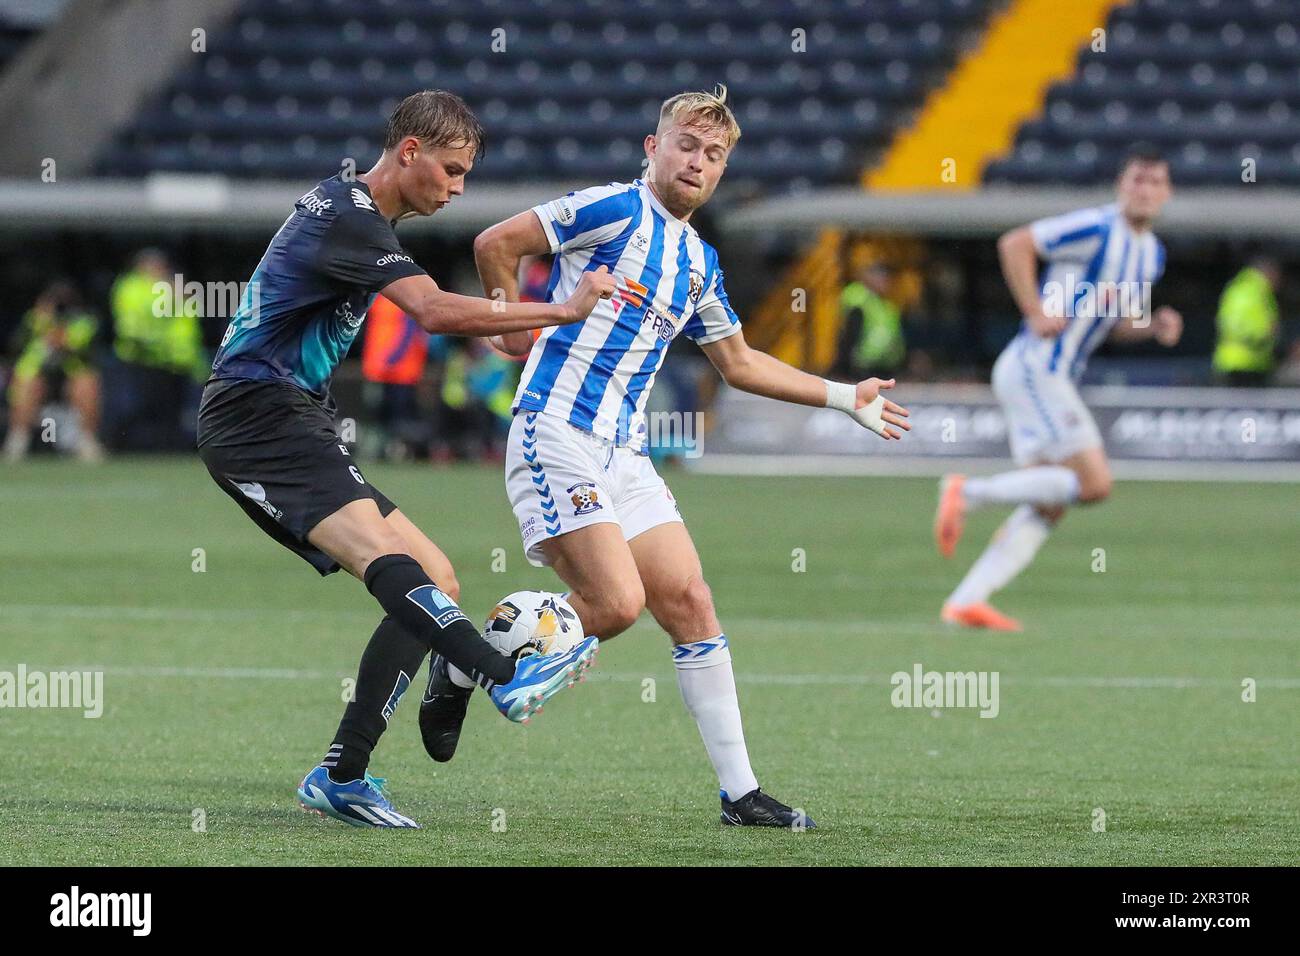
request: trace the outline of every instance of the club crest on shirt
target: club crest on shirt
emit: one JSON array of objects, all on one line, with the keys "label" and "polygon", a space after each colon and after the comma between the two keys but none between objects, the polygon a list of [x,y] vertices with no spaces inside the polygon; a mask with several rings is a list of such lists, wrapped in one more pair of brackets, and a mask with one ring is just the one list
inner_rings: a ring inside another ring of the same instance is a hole
[{"label": "club crest on shirt", "polygon": [[698,303],[704,290],[704,275],[695,269],[691,269],[689,275],[689,284],[688,291],[689,297],[693,303]]},{"label": "club crest on shirt", "polygon": [[579,516],[591,513],[602,508],[598,498],[597,488],[591,483],[584,482],[573,485],[566,489],[566,493],[570,495],[574,508],[574,515]]}]

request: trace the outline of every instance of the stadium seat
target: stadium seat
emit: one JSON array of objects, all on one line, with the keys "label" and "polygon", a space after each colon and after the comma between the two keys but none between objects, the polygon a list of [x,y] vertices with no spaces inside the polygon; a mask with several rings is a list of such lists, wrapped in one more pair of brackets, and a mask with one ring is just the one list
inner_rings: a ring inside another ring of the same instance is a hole
[{"label": "stadium seat", "polygon": [[1075,76],[1051,88],[1041,115],[1021,125],[1011,151],[985,168],[984,182],[1079,185],[1109,180],[1126,146],[1137,140],[1154,142],[1167,153],[1176,182],[1188,185],[1227,185],[1241,181],[1244,160],[1254,160],[1256,181],[1282,186],[1300,183],[1300,0],[1242,0],[1191,4],[1166,0],[1136,0],[1115,10],[1108,23],[1105,52],[1081,51]]},{"label": "stadium seat", "polygon": [[[97,159],[98,173],[133,176],[149,170],[209,171],[248,177],[308,177],[328,174],[347,155],[366,163],[375,156],[384,116],[406,93],[433,85],[461,93],[476,110],[488,129],[489,151],[474,173],[476,182],[530,177],[611,180],[637,174],[642,141],[663,98],[681,89],[729,84],[745,137],[726,178],[727,188],[756,192],[851,182],[945,76],[996,5],[992,0],[755,0],[739,5],[611,0],[597,8],[583,0],[492,0],[471,6],[443,0],[244,0],[228,27],[209,40],[211,53],[181,72],[124,127]],[[802,150],[813,148],[818,162],[809,163]],[[797,38],[807,53],[791,53]]]}]

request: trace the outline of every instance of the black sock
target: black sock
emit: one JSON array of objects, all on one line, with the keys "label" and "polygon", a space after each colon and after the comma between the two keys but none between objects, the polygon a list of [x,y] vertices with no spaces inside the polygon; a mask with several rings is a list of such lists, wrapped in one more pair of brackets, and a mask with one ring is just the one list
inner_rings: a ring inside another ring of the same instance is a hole
[{"label": "black sock", "polygon": [[352,700],[348,703],[330,749],[321,765],[328,769],[330,778],[337,783],[345,783],[360,778],[367,768],[370,756],[403,694],[412,681],[429,650],[428,645],[410,634],[387,615],[377,627],[362,656]]},{"label": "black sock", "polygon": [[508,683],[514,676],[515,662],[488,644],[455,603],[433,583],[418,563],[409,555],[393,554],[375,558],[368,566],[364,576],[366,587],[395,621],[485,688],[490,690],[496,683]]}]

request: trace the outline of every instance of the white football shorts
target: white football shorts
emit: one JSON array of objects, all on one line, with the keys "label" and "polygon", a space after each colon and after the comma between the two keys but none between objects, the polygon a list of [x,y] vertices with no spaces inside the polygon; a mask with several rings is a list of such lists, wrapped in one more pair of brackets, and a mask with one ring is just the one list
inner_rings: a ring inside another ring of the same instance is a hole
[{"label": "white football shorts", "polygon": [[543,541],[592,524],[605,522],[619,525],[626,541],[658,525],[682,520],[672,494],[654,468],[650,458],[585,431],[556,416],[522,410],[514,416],[506,447],[505,474],[507,493],[519,524],[525,555],[536,564],[549,564],[540,546]]},{"label": "white football shorts", "polygon": [[1042,463],[1058,463],[1084,450],[1103,446],[1101,435],[1073,380],[1064,372],[1049,372],[1021,337],[1012,341],[997,359],[992,371],[992,387],[1007,419],[1009,440],[1012,456],[1018,466]]}]

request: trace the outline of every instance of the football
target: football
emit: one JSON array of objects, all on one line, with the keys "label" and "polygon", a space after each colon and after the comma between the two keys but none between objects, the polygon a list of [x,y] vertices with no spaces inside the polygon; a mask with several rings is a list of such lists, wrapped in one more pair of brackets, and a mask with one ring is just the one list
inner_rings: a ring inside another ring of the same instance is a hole
[{"label": "football", "polygon": [[536,653],[547,654],[568,650],[583,640],[585,634],[577,613],[561,595],[545,591],[524,590],[512,593],[499,601],[486,620],[483,633],[486,640],[508,656],[516,658]]}]

